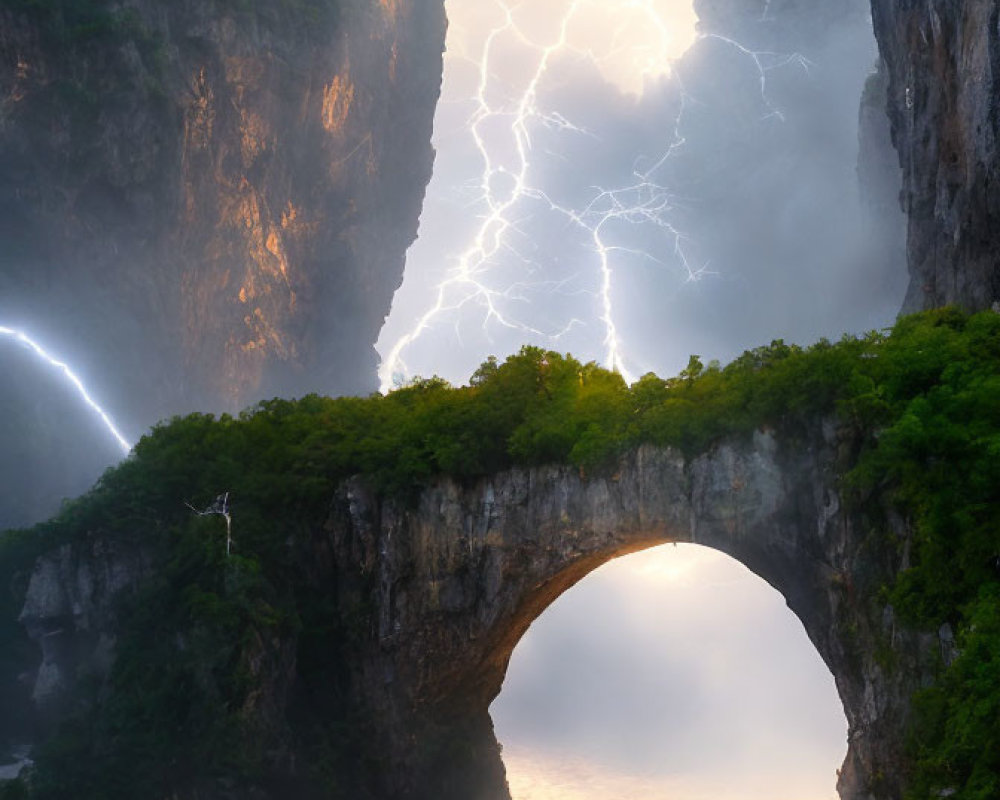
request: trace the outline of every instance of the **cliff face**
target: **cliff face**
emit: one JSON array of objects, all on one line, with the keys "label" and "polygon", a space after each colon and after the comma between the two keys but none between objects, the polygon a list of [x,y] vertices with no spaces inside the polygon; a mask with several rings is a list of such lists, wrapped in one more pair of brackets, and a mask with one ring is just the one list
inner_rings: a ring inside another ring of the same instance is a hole
[{"label": "cliff face", "polygon": [[65,546],[39,559],[32,574],[19,620],[29,635],[40,646],[42,659],[34,678],[32,700],[44,718],[55,719],[67,709],[61,703],[71,694],[67,691],[82,675],[106,673],[114,659],[115,604],[124,601],[123,591],[133,587],[149,576],[150,554],[137,547],[122,546],[106,541],[96,541],[83,546]]},{"label": "cliff face", "polygon": [[0,6],[0,237],[0,314],[41,332],[86,372],[134,432],[167,414],[197,408],[235,411],[260,398],[282,394],[362,392],[375,388],[374,341],[402,275],[404,251],[413,239],[433,156],[429,135],[439,87],[445,24],[443,2],[334,3],[321,0],[270,3],[131,0],[122,3],[12,2]]},{"label": "cliff face", "polygon": [[996,235],[1000,213],[1000,194],[995,190],[998,178],[998,116],[996,83],[1000,62],[1000,8],[995,1],[961,2],[954,0],[901,0],[890,2],[871,2],[875,31],[888,71],[888,108],[892,124],[892,135],[903,171],[902,203],[909,218],[908,257],[911,280],[903,310],[910,311],[953,303],[972,309],[988,308],[1000,298],[1000,273]]},{"label": "cliff face", "polygon": [[[468,800],[508,799],[503,767],[487,709],[501,687],[512,649],[534,619],[556,598],[593,569],[620,555],[669,541],[695,542],[728,552],[778,589],[785,597],[835,677],[849,723],[850,743],[838,787],[844,800],[900,798],[902,739],[910,695],[951,645],[947,630],[938,637],[905,631],[878,597],[882,583],[899,569],[905,549],[873,547],[870,518],[845,506],[837,481],[854,453],[851,438],[831,423],[818,423],[802,439],[760,431],[749,440],[725,441],[705,455],[688,461],[674,451],[643,447],[623,457],[614,476],[587,478],[569,466],[512,470],[464,487],[445,479],[423,492],[413,507],[379,498],[359,478],[340,487],[327,522],[302,552],[298,582],[316,585],[329,614],[350,622],[352,632],[324,679],[348,703],[347,718],[358,720],[373,758],[363,761],[355,796]],[[21,618],[46,652],[33,693],[50,704],[70,696],[81,663],[100,673],[105,643],[114,632],[114,617],[87,611],[112,607],[107,596],[141,578],[145,563],[124,552],[119,565],[97,568],[108,559],[68,548],[38,561]],[[296,716],[288,699],[307,692],[294,659],[256,659],[254,702],[268,710],[265,736],[279,742],[295,738]],[[294,654],[297,634],[289,634],[271,650]],[[888,515],[895,533],[905,541],[909,533],[903,521]],[[201,796],[228,797],[217,789]]]},{"label": "cliff face", "polygon": [[[377,387],[375,341],[402,275],[405,251],[414,238],[425,187],[432,169],[431,126],[440,84],[445,26],[443,2],[296,0],[273,2],[124,0],[26,2],[7,0],[0,11],[0,325],[20,326],[73,368],[131,441],[160,418],[193,410],[235,412],[264,397],[371,392]],[[49,369],[18,355],[16,344],[0,336],[0,356],[7,376],[0,390],[4,421],[0,470],[11,500],[0,503],[0,528],[35,522],[57,511],[59,499],[83,492],[119,454],[96,419]]]}]

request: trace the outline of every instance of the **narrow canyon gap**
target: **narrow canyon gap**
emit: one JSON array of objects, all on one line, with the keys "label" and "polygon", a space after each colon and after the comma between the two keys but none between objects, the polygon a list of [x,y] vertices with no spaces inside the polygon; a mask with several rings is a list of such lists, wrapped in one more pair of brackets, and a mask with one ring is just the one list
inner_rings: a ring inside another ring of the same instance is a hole
[{"label": "narrow canyon gap", "polygon": [[379,339],[382,390],[416,375],[436,374],[461,384],[489,354],[503,358],[527,342],[599,362],[633,380],[646,372],[677,374],[692,353],[726,363],[753,343],[779,339],[804,344],[892,324],[905,292],[905,221],[898,203],[901,177],[885,111],[887,83],[878,59],[867,0],[830,3],[656,0],[629,4],[606,0],[552,2],[540,14],[533,5],[479,4],[452,0],[442,95],[436,114],[434,140],[439,152],[404,279]]}]

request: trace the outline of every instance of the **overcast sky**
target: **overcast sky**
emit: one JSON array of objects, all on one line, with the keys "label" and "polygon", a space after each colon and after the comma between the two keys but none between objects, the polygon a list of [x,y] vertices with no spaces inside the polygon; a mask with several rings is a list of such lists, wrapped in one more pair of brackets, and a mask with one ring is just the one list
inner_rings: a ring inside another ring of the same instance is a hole
[{"label": "overcast sky", "polygon": [[[450,24],[443,93],[435,124],[436,166],[406,273],[377,348],[383,356],[383,386],[432,373],[462,384],[488,354],[503,357],[530,342],[617,367],[630,379],[644,373],[677,374],[692,353],[725,361],[774,337],[804,343],[891,324],[905,289],[900,217],[892,202],[877,219],[860,199],[856,174],[859,99],[876,54],[868,21],[820,22],[785,48],[766,8],[742,21],[739,41],[697,28],[690,3],[679,0],[581,0],[569,25],[560,27],[571,0],[521,3],[509,17],[496,1],[448,0]],[[665,547],[607,565],[566,594],[535,623],[514,654],[506,685],[492,709],[516,800],[590,800],[620,798],[820,800],[835,797],[836,772],[846,751],[846,723],[831,677],[778,593],[727,557],[697,548]]]},{"label": "overcast sky", "polygon": [[[408,253],[405,277],[379,341],[385,387],[411,376],[436,374],[462,384],[488,354],[503,357],[529,342],[620,367],[627,377],[677,374],[691,353],[727,361],[747,348],[778,338],[804,343],[891,324],[905,289],[905,269],[883,257],[870,233],[890,229],[903,217],[877,221],[861,206],[856,175],[859,98],[877,54],[869,23],[833,26],[805,52],[751,49],[772,45],[775,30],[770,19],[753,20],[746,33],[764,44],[736,42],[708,32],[695,41],[694,14],[684,0],[581,0],[571,24],[560,32],[554,8],[566,12],[570,0],[519,4],[509,22],[497,1],[450,0],[444,88],[435,123],[436,164],[421,218],[418,240]],[[669,56],[685,53],[672,72]]]}]

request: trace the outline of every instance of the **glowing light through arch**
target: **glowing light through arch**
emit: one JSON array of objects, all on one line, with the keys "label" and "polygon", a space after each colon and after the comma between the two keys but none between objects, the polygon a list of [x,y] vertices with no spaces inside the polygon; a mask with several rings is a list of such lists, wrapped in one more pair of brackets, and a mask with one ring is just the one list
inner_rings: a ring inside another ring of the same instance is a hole
[{"label": "glowing light through arch", "polygon": [[108,413],[97,403],[89,393],[81,380],[72,370],[69,365],[52,355],[23,331],[0,325],[0,336],[16,341],[61,374],[74,389],[84,404],[94,412],[101,420],[107,430],[122,450],[123,454],[127,455],[133,447],[120,432]]}]

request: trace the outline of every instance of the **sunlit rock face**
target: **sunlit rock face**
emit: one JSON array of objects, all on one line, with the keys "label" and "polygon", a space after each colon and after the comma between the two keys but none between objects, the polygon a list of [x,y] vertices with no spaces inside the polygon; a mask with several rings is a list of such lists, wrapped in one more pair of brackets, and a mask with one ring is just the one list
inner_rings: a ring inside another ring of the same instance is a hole
[{"label": "sunlit rock face", "polygon": [[376,387],[374,341],[402,275],[404,251],[415,236],[422,196],[432,168],[431,122],[439,89],[445,26],[443,1],[239,3],[222,0],[130,0],[124,3],[6,3],[0,13],[0,315],[15,319],[64,349],[90,354],[90,377],[135,431],[169,413],[194,409],[235,411],[265,396],[368,391]]},{"label": "sunlit rock face", "polygon": [[888,70],[888,99],[893,135],[904,177],[902,201],[909,218],[908,247],[910,282],[904,309],[913,311],[953,303],[972,309],[988,308],[1000,298],[1000,271],[996,238],[1000,213],[997,137],[997,81],[1000,14],[996,3],[985,0],[904,0],[889,2],[871,2],[876,35]]}]

